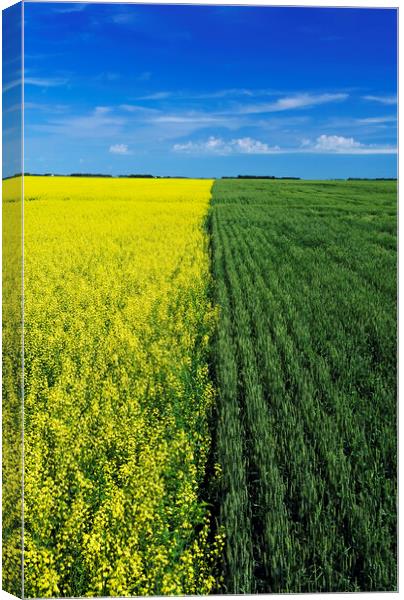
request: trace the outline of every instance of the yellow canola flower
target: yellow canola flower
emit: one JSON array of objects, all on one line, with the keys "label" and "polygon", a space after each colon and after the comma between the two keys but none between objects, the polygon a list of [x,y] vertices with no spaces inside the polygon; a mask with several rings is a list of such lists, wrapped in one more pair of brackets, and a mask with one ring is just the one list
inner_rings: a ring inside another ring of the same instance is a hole
[{"label": "yellow canola flower", "polygon": [[210,444],[208,417],[215,396],[208,372],[208,348],[218,313],[207,296],[210,279],[205,220],[209,204],[212,180],[158,180],[38,177],[26,177],[25,182],[25,486],[26,596],[150,595],[155,594],[207,594],[215,588],[215,559],[222,553],[223,541],[209,537],[209,513],[199,498]]}]

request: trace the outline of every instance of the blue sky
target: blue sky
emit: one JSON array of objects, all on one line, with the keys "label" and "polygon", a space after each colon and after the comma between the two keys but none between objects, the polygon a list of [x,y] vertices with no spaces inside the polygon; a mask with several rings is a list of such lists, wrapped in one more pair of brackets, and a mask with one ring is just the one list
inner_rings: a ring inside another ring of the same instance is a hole
[{"label": "blue sky", "polygon": [[343,9],[132,5],[118,4],[25,3],[25,170],[33,172],[58,172],[154,173],[158,175],[217,176],[243,173],[312,178],[384,176],[396,176],[396,70],[396,12],[391,9]]},{"label": "blue sky", "polygon": [[3,169],[3,177],[21,172],[22,166],[22,88],[21,84],[22,66],[22,12],[21,3],[5,9],[2,16],[2,47],[2,72],[3,94],[2,119],[3,125],[2,129],[3,149],[2,157]]}]

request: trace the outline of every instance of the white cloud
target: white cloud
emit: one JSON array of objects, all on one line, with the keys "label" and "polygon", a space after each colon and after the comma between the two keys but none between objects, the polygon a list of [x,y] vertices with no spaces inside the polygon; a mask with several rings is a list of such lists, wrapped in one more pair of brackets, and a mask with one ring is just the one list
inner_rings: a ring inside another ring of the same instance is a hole
[{"label": "white cloud", "polygon": [[347,137],[335,135],[331,135],[321,134],[313,143],[309,140],[304,140],[301,147],[303,152],[327,153],[334,154],[395,154],[397,151],[395,147],[391,146],[380,146],[363,144],[351,137]]},{"label": "white cloud", "polygon": [[348,137],[333,135],[327,135],[323,134],[318,137],[314,146],[315,149],[327,151],[333,151],[338,152],[343,151],[350,150],[354,148],[358,148],[362,145],[352,137],[346,138]]},{"label": "white cloud", "polygon": [[[264,102],[257,104],[243,104],[233,105],[221,111],[226,114],[255,114],[275,112],[305,108],[327,103],[342,101],[348,99],[348,94],[344,93],[329,93],[319,94],[301,93],[279,98],[275,101],[271,102]],[[238,97],[242,96],[251,98],[261,96],[275,95],[279,93],[272,90],[254,90],[233,88],[204,93],[188,93],[184,91],[160,91],[142,96],[137,98],[137,100],[160,100],[170,98],[179,98],[184,100],[213,99],[224,99],[228,97]]]},{"label": "white cloud", "polygon": [[376,95],[367,95],[362,97],[364,99],[370,101],[376,102],[387,105],[393,105],[397,103],[397,97],[394,95],[374,96]]},{"label": "white cloud", "polygon": [[148,119],[149,123],[158,128],[171,128],[174,139],[187,135],[193,131],[214,125],[217,127],[223,127],[234,130],[238,129],[249,124],[249,118],[229,112],[186,110],[179,112],[163,112],[155,108],[155,115]]},{"label": "white cloud", "polygon": [[[227,88],[207,91],[191,91],[184,89],[180,89],[168,91],[158,91],[136,98],[139,100],[156,100],[168,98],[177,98],[182,100],[227,99],[236,99],[241,97],[248,98],[253,98],[277,96],[282,96],[277,100],[270,103],[266,103],[255,105],[244,105],[239,106],[239,110],[243,109],[249,112],[261,112],[263,108],[268,112],[274,112],[319,104],[344,100],[348,98],[348,93],[331,93],[315,94],[308,92],[294,93],[281,97],[286,93],[279,90],[271,89]],[[141,75],[138,79],[149,79],[149,73],[145,72],[146,77]]]},{"label": "white cloud", "polygon": [[278,100],[274,103],[274,109],[281,110],[285,110],[310,106],[343,100],[344,100],[349,96],[343,92],[338,94],[324,94],[318,95],[302,94],[300,95],[282,98]]},{"label": "white cloud", "polygon": [[64,78],[46,78],[24,77],[24,84],[27,84],[40,87],[53,87],[60,86],[64,85],[68,83],[68,79]]},{"label": "white cloud", "polygon": [[226,89],[222,89],[214,91],[201,92],[177,91],[171,94],[181,99],[199,100],[208,99],[221,99],[237,97],[246,97],[265,96],[274,94],[274,92],[266,90],[252,90],[244,88],[230,88]]},{"label": "white cloud", "polygon": [[126,144],[115,144],[110,146],[109,151],[109,152],[113,154],[126,155],[130,153]]},{"label": "white cloud", "polygon": [[279,146],[269,147],[267,144],[249,137],[245,137],[234,140],[234,147],[242,153],[251,154],[268,154],[276,152],[280,150]]},{"label": "white cloud", "polygon": [[219,99],[229,97],[245,96],[252,97],[256,95],[262,95],[257,91],[253,91],[248,89],[230,88],[231,89],[226,89],[209,92],[203,93],[205,92],[190,94],[182,94],[191,99]]},{"label": "white cloud", "polygon": [[165,91],[161,91],[142,96],[137,98],[137,100],[156,100],[165,99],[171,96],[173,94],[170,92]]},{"label": "white cloud", "polygon": [[185,143],[178,143],[173,146],[174,152],[181,152],[191,154],[215,154],[219,155],[240,154],[273,154],[280,150],[279,146],[270,147],[265,143],[249,137],[237,138],[226,141],[219,137],[211,136],[206,141],[200,142],[194,142],[190,141]]},{"label": "white cloud", "polygon": [[109,113],[113,110],[112,109],[111,107],[103,106],[97,106],[96,108],[95,106],[94,113],[96,115],[104,115]]},{"label": "white cloud", "polygon": [[376,124],[395,123],[397,119],[396,116],[392,115],[393,116],[374,117],[357,119],[357,123],[364,124]]},{"label": "white cloud", "polygon": [[188,115],[164,115],[154,118],[152,122],[159,123],[188,123],[203,124],[216,123],[223,122],[223,117],[212,115],[207,115],[192,114]]},{"label": "white cloud", "polygon": [[[231,88],[230,88],[211,91],[192,92],[188,90],[182,90],[164,91],[148,94],[137,99],[148,99],[157,100],[170,97],[182,100],[188,100],[221,99],[243,97],[247,97],[252,98],[257,97],[278,95],[282,92],[276,90],[264,89]],[[141,76],[136,79],[140,80],[144,80],[152,78],[150,73],[146,72],[146,75],[150,75],[150,77]]]},{"label": "white cloud", "polygon": [[228,140],[219,137],[211,136],[205,141],[178,143],[173,146],[173,151],[189,154],[211,154],[220,155],[243,154],[257,155],[313,153],[320,154],[396,154],[396,148],[392,146],[380,146],[363,144],[351,137],[321,134],[314,141],[307,138],[303,139],[299,147],[294,146],[290,147],[270,146],[266,143],[249,137],[235,138]]},{"label": "white cloud", "polygon": [[260,113],[277,112],[296,109],[307,108],[318,105],[338,101],[342,101],[348,98],[348,94],[342,93],[328,94],[330,93],[314,95],[316,94],[304,93],[280,98],[274,102],[251,105],[247,105],[239,107],[239,112],[243,114],[253,114]]},{"label": "white cloud", "polygon": [[[24,77],[24,85],[33,85],[39,87],[55,87],[61,85],[66,85],[69,80],[61,77],[48,78],[34,77]],[[3,86],[3,92],[7,92],[20,85],[22,85],[23,81],[22,78],[18,78],[11,81]]]},{"label": "white cloud", "polygon": [[145,107],[138,105],[123,104],[119,106],[120,109],[126,112],[138,114],[139,113],[153,115],[158,114],[161,112],[158,110],[153,108]]},{"label": "white cloud", "polygon": [[[8,113],[19,111],[23,110],[22,109],[22,105],[19,103],[11,105],[7,108],[3,108],[3,114]],[[4,104],[3,105],[4,107]]]},{"label": "white cloud", "polygon": [[59,118],[53,117],[43,124],[35,124],[31,126],[31,130],[46,133],[73,138],[81,138],[92,139],[97,138],[109,140],[116,137],[122,133],[123,128],[127,121],[122,117],[111,115],[108,107],[97,107],[90,113],[79,116],[68,116],[64,118]]},{"label": "white cloud", "polygon": [[68,105],[56,104],[39,103],[33,102],[24,102],[24,110],[34,110],[43,112],[48,114],[61,114],[66,113],[69,109]]},{"label": "white cloud", "polygon": [[18,86],[21,86],[22,84],[22,79],[20,78],[12,81],[7,84],[4,85],[2,89],[3,93],[8,91]]},{"label": "white cloud", "polygon": [[187,153],[191,154],[196,153],[210,152],[216,148],[214,146],[219,147],[223,142],[217,138],[212,137],[205,142],[196,142],[188,141],[190,142],[180,143],[174,144],[172,149],[176,152]]}]

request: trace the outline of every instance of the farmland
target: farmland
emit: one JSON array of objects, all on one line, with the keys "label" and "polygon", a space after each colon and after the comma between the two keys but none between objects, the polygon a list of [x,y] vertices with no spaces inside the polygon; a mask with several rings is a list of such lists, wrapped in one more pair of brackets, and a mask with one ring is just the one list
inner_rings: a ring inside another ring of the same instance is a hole
[{"label": "farmland", "polygon": [[[396,319],[396,183],[389,181],[325,181],[140,179],[80,177],[25,177],[24,236],[24,537],[25,595],[29,597],[169,595],[224,593],[381,591],[396,589]],[[3,351],[4,436],[3,445],[4,506],[10,510],[3,529],[5,582],[18,593],[17,570],[21,554],[18,518],[21,455],[16,444],[21,428],[19,400],[19,295],[21,239],[14,226],[5,253]],[[19,219],[18,180],[4,181],[3,222],[15,224]]]},{"label": "farmland", "polygon": [[8,590],[14,595],[21,595],[22,529],[21,515],[22,507],[22,417],[21,394],[22,346],[22,312],[21,308],[22,276],[22,187],[21,176],[3,183],[3,201],[2,205],[3,227],[2,252],[2,538],[3,552],[2,557],[3,571],[3,581],[7,582]]},{"label": "farmland", "polygon": [[226,531],[224,562],[226,592],[292,592],[380,590],[396,589],[396,195],[395,182],[252,182],[228,180],[214,183],[210,222],[213,272],[220,315],[214,350],[214,360],[218,392],[216,446],[217,460],[223,472],[219,493],[220,519]]},{"label": "farmland", "polygon": [[215,394],[208,376],[208,348],[216,317],[207,292],[210,281],[206,234],[203,225],[210,198],[211,181],[151,181],[45,178],[25,178],[25,588],[27,596],[139,595],[209,593],[215,582],[214,569],[221,539],[210,536],[209,512],[200,494],[210,443],[208,420]]}]

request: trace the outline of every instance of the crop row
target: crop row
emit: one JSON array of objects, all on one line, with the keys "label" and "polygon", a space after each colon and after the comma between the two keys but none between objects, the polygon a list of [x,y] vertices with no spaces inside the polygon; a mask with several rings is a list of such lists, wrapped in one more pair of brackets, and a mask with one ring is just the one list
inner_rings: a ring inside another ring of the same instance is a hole
[{"label": "crop row", "polygon": [[218,394],[217,459],[224,473],[219,495],[221,521],[226,530],[225,579],[227,592],[275,592],[389,590],[396,585],[395,515],[396,437],[395,401],[396,381],[395,320],[396,316],[395,197],[393,185],[380,184],[368,190],[353,184],[237,182],[215,182],[211,212],[212,258],[220,316],[215,348],[215,357]]}]

